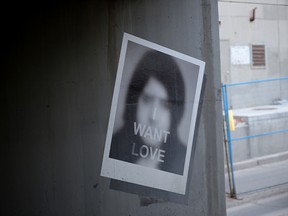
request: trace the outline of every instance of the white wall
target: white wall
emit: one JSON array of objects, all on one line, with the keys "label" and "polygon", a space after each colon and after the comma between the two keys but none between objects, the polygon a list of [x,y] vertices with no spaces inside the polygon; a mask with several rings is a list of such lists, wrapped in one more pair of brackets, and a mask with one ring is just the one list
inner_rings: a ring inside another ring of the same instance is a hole
[{"label": "white wall", "polygon": [[[249,64],[235,65],[231,64],[229,51],[222,50],[222,65],[226,64],[229,65],[229,73],[227,76],[227,70],[222,72],[222,82],[231,83],[265,79],[283,77],[288,76],[288,42],[287,38],[288,32],[288,0],[277,1],[275,0],[267,1],[263,0],[247,1],[246,0],[240,1],[231,1],[219,0],[219,23],[220,41],[228,41],[230,46],[250,46],[255,43],[265,44],[266,48],[266,58],[267,60],[265,68],[254,68]],[[270,104],[274,98],[280,97],[288,99],[287,89],[288,87],[287,82],[277,82],[275,83],[268,83],[260,86],[254,85],[244,86],[246,87],[232,89],[231,104],[233,108],[245,107]],[[250,18],[255,7],[255,20],[250,23]],[[229,46],[224,46],[223,49],[229,49]]]}]

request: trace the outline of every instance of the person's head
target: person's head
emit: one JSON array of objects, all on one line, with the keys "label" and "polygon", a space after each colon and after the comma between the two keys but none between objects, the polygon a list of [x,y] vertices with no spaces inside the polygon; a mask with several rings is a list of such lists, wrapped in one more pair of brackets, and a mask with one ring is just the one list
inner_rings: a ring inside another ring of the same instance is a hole
[{"label": "person's head", "polygon": [[[155,128],[159,131],[169,131],[172,136],[177,136],[177,127],[183,115],[184,109],[185,92],[184,81],[180,70],[174,59],[168,55],[158,51],[148,51],[142,57],[136,67],[129,84],[126,100],[126,108],[124,114],[124,119],[126,124],[136,122],[147,126],[151,126],[152,132],[153,134]],[[156,146],[157,140],[145,139],[143,138],[144,143]]]}]

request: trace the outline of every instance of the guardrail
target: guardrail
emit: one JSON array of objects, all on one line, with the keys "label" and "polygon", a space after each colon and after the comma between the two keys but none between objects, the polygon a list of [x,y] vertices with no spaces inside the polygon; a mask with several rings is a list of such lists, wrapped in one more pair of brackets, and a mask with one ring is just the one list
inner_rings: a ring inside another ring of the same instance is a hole
[{"label": "guardrail", "polygon": [[246,82],[242,82],[227,84],[222,84],[223,109],[224,110],[225,124],[224,130],[225,138],[225,149],[227,161],[227,167],[229,183],[230,191],[230,197],[233,198],[237,198],[237,194],[236,189],[234,172],[233,161],[232,146],[232,142],[237,141],[248,139],[275,134],[283,133],[288,132],[288,129],[277,130],[273,131],[269,131],[252,135],[234,138],[231,137],[231,120],[229,117],[229,108],[228,93],[227,88],[235,86],[244,85],[254,84],[257,83],[261,83],[277,81],[281,81],[288,80],[288,77],[283,77],[281,78],[276,78],[261,80],[250,81]]}]

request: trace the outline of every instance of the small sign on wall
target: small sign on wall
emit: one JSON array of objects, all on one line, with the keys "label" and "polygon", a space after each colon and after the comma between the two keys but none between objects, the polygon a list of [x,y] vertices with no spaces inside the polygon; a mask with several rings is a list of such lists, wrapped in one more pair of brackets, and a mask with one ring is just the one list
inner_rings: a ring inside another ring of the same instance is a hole
[{"label": "small sign on wall", "polygon": [[199,102],[204,73],[205,62],[131,35],[124,33],[113,96],[101,172],[101,176],[139,185],[181,194],[185,194],[190,161],[195,130]]},{"label": "small sign on wall", "polygon": [[250,63],[250,50],[249,46],[232,46],[230,47],[231,63],[233,65],[249,65]]}]

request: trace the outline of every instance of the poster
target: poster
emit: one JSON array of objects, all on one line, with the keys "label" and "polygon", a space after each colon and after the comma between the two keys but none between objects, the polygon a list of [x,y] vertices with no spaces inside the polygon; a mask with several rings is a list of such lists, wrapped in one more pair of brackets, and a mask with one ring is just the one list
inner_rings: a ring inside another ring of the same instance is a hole
[{"label": "poster", "polygon": [[205,63],[197,59],[126,33],[124,33],[114,90],[101,171],[101,176],[126,182],[180,194],[185,194],[194,135],[199,101],[203,79]]},{"label": "poster", "polygon": [[249,46],[231,46],[230,50],[231,52],[231,61],[232,65],[245,65],[250,64],[250,51]]}]

